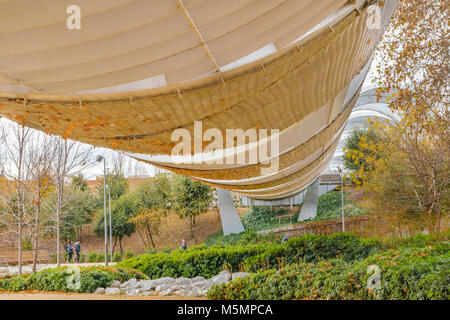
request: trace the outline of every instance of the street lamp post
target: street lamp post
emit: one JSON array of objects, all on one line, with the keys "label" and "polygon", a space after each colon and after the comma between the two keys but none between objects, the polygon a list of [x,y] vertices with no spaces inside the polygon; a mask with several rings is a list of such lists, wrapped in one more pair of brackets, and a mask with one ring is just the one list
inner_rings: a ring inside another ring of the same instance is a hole
[{"label": "street lamp post", "polygon": [[342,216],[342,232],[345,232],[345,222],[344,205],[344,178],[343,171],[341,167],[339,167],[337,168],[340,176],[341,182],[341,198]]},{"label": "street lamp post", "polygon": [[110,262],[113,262],[113,256],[112,237],[112,227],[111,208],[111,196],[110,187],[111,186],[107,185],[108,191],[108,195],[109,219],[109,231],[110,249]]},{"label": "street lamp post", "polygon": [[97,162],[101,162],[103,159],[104,167],[104,234],[105,254],[105,265],[108,266],[108,252],[107,233],[107,221],[106,202],[106,161],[104,157],[100,155],[98,155],[96,159]]}]

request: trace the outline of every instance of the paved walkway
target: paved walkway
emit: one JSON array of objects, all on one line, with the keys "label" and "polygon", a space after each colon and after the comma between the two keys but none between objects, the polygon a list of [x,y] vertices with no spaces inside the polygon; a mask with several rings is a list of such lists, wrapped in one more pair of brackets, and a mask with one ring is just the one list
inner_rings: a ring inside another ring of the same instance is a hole
[{"label": "paved walkway", "polygon": [[160,297],[162,296],[138,296],[116,295],[103,295],[84,293],[57,293],[38,292],[34,293],[0,293],[0,300],[206,300],[206,297],[194,297],[172,296]]}]

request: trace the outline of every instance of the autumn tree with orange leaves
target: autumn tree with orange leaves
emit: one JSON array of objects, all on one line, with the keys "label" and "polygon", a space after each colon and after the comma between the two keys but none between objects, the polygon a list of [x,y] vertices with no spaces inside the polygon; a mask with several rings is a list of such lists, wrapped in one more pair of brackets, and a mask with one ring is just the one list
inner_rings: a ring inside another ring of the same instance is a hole
[{"label": "autumn tree with orange leaves", "polygon": [[[376,122],[373,127],[382,138],[377,144],[361,142],[359,146],[365,151],[351,154],[354,160],[362,159],[375,169],[358,173],[358,178],[362,180],[362,186],[368,194],[372,209],[385,215],[414,217],[419,229],[433,233],[441,231],[448,225],[448,214],[450,202],[449,179],[449,157],[450,143],[449,129],[450,117],[449,104],[449,26],[448,22],[449,4],[447,0],[401,0],[396,12],[377,53],[379,61],[377,84],[379,97],[384,94],[391,95],[386,100],[397,118],[393,123]],[[384,156],[378,157],[381,152]]]}]

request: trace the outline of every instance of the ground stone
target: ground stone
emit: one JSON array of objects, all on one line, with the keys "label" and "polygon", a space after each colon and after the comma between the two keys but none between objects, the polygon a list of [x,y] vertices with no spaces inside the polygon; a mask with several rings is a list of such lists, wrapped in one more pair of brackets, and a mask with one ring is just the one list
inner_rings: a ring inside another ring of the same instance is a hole
[{"label": "ground stone", "polygon": [[213,277],[208,280],[210,280],[217,284],[227,283],[231,278],[231,273],[228,271],[223,271],[218,274],[219,275],[213,276]]},{"label": "ground stone", "polygon": [[161,292],[171,288],[172,286],[172,284],[160,284],[162,285],[158,285],[155,289],[156,292]]},{"label": "ground stone", "polygon": [[105,288],[99,287],[101,288],[97,288],[94,293],[95,294],[105,294]]},{"label": "ground stone", "polygon": [[105,294],[109,295],[113,295],[120,294],[120,289],[118,288],[111,288],[109,287],[105,289]]},{"label": "ground stone", "polygon": [[167,289],[163,291],[158,295],[162,296],[167,296],[171,295],[173,291],[169,288],[170,289]]},{"label": "ground stone", "polygon": [[207,280],[203,277],[201,276],[197,276],[191,279],[191,281],[195,283],[196,282]]},{"label": "ground stone", "polygon": [[244,277],[250,275],[250,273],[246,272],[234,272],[236,273],[232,273],[232,275],[231,279],[233,280]]},{"label": "ground stone", "polygon": [[120,281],[114,280],[110,285],[109,287],[114,288],[120,288],[121,284]]},{"label": "ground stone", "polygon": [[132,278],[125,282],[120,285],[120,288],[123,289],[131,288],[135,288],[137,281],[135,278]]},{"label": "ground stone", "polygon": [[182,277],[175,279],[175,284],[178,285],[186,285],[191,284],[192,280],[188,278]]}]

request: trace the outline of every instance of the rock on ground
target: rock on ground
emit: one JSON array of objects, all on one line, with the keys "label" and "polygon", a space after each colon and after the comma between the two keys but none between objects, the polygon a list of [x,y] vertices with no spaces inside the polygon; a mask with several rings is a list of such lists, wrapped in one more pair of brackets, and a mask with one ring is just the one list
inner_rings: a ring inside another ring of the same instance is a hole
[{"label": "rock on ground", "polygon": [[118,288],[111,288],[109,287],[105,289],[105,294],[109,295],[113,295],[120,294],[120,289]]},{"label": "rock on ground", "polygon": [[121,284],[119,281],[113,281],[107,289],[99,288],[94,292],[97,294],[105,293],[108,294],[120,294],[120,293],[128,295],[151,295],[168,296],[173,295],[197,297],[205,296],[207,292],[213,285],[218,284],[227,283],[233,279],[241,278],[250,274],[246,272],[239,272],[231,273],[225,270],[214,276],[209,279],[200,276],[190,279],[191,278],[182,277],[175,279],[171,277],[164,277],[159,279],[147,280],[141,280],[139,281],[133,278]]}]

